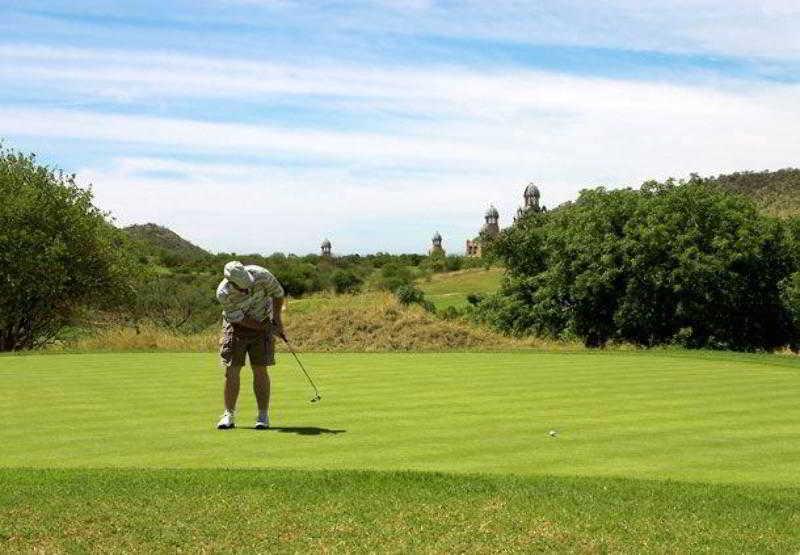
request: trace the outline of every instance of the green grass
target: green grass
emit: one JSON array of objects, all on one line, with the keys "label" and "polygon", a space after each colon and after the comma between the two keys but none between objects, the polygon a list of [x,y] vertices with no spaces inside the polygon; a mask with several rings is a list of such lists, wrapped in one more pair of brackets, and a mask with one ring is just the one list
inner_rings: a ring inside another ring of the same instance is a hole
[{"label": "green grass", "polygon": [[249,387],[243,387],[241,428],[224,433],[212,429],[219,411],[222,375],[213,354],[115,354],[0,357],[0,409],[11,424],[0,429],[0,551],[13,550],[171,550],[182,548],[213,550],[422,550],[451,551],[510,549],[649,551],[798,551],[800,538],[800,363],[791,357],[650,352],[572,354],[507,353],[302,355],[321,387],[324,400],[311,406],[308,386],[285,354],[274,371],[273,431],[248,430],[255,409]]},{"label": "green grass", "polygon": [[144,471],[80,470],[56,471],[0,470],[0,551],[33,551],[172,552],[178,551],[303,552],[338,551],[381,552],[611,551],[616,552],[796,552],[800,542],[800,497],[796,488],[757,489],[741,486],[608,479],[491,477],[414,473],[336,471],[272,471],[188,470]]},{"label": "green grass", "polygon": [[381,300],[384,295],[380,292],[365,292],[353,295],[349,294],[336,295],[331,293],[319,293],[295,299],[289,299],[286,310],[288,315],[300,314],[303,315],[312,314],[317,311],[336,307],[343,308],[353,307],[357,309],[372,305]]},{"label": "green grass", "polygon": [[491,269],[473,269],[432,275],[430,281],[420,280],[418,284],[425,294],[427,299],[434,303],[437,309],[441,310],[451,306],[456,307],[462,307],[467,305],[467,296],[472,293],[487,294],[493,293],[499,289],[502,276],[502,269],[495,268]]}]

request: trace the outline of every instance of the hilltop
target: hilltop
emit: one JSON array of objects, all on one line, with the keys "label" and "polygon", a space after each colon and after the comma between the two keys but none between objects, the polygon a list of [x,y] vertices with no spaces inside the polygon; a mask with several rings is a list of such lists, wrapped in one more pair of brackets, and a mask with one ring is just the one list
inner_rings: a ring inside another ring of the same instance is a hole
[{"label": "hilltop", "polygon": [[212,255],[209,252],[183,238],[173,231],[165,227],[152,223],[131,225],[122,229],[130,237],[144,246],[147,252],[162,257],[171,256],[181,260],[194,260]]},{"label": "hilltop", "polygon": [[752,171],[740,172],[708,178],[708,182],[719,185],[722,189],[751,197],[761,210],[770,215],[781,217],[800,216],[800,169],[790,168],[774,171],[766,171],[756,172]]}]

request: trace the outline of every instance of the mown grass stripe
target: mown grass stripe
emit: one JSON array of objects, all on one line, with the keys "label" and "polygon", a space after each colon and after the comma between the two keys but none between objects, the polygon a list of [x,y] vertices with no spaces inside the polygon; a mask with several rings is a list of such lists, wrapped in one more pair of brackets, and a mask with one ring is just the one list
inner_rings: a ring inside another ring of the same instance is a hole
[{"label": "mown grass stripe", "polygon": [[[244,429],[225,435],[212,428],[220,409],[222,375],[214,354],[127,354],[0,357],[0,409],[19,418],[18,426],[0,430],[0,442],[9,447],[0,453],[0,466],[274,467],[403,469],[410,468],[463,472],[584,474],[733,482],[792,484],[800,482],[795,445],[800,443],[799,372],[779,358],[781,364],[764,364],[762,357],[721,355],[718,359],[701,352],[697,357],[625,352],[593,354],[477,353],[301,355],[324,391],[320,406],[308,405],[310,390],[291,359],[282,355],[272,373],[274,389],[273,424],[346,431],[338,434],[300,435],[291,431],[260,434]],[[255,414],[247,369],[243,373],[241,425],[250,425]],[[556,440],[546,434],[551,428],[560,431]]]}]

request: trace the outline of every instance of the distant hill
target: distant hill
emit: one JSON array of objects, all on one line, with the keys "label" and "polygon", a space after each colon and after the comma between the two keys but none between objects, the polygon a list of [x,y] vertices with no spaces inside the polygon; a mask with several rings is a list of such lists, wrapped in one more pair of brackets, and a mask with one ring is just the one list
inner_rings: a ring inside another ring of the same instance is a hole
[{"label": "distant hill", "polygon": [[148,252],[161,258],[170,257],[181,260],[194,260],[212,255],[209,252],[191,243],[168,228],[151,223],[139,225],[132,225],[122,229],[133,239],[141,244]]},{"label": "distant hill", "polygon": [[753,171],[741,172],[709,178],[709,182],[718,184],[723,189],[751,197],[759,207],[765,212],[772,215],[781,217],[800,216],[800,169],[790,168],[774,171],[751,172]]}]

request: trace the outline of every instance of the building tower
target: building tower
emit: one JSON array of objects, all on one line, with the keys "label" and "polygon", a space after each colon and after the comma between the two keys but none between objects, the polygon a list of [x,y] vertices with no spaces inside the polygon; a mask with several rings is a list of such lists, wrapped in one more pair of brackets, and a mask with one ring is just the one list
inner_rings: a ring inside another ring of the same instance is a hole
[{"label": "building tower", "polygon": [[499,234],[499,211],[491,204],[485,215],[485,223],[482,230],[482,235],[488,238],[493,238]]},{"label": "building tower", "polygon": [[500,233],[499,222],[499,213],[495,206],[491,204],[484,217],[485,221],[478,237],[472,240],[466,240],[466,255],[469,257],[481,257],[483,252],[483,248],[486,242],[495,238]]},{"label": "building tower", "polygon": [[327,238],[322,242],[321,247],[321,256],[326,257],[330,257],[331,255],[331,250],[332,246],[330,241]]},{"label": "building tower", "polygon": [[541,194],[537,186],[532,182],[526,186],[524,193],[524,205],[518,209],[515,221],[521,218],[526,214],[531,212],[536,213],[546,212],[546,208],[539,204]]},{"label": "building tower", "polygon": [[444,255],[445,252],[442,246],[442,237],[437,230],[432,239],[432,246],[429,251],[429,255]]},{"label": "building tower", "polygon": [[537,186],[532,182],[526,186],[524,193],[524,207],[525,211],[529,211],[540,212],[541,210],[539,204],[540,196],[540,192]]}]

